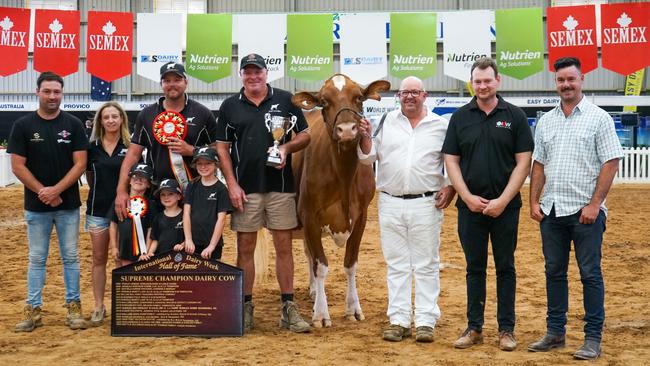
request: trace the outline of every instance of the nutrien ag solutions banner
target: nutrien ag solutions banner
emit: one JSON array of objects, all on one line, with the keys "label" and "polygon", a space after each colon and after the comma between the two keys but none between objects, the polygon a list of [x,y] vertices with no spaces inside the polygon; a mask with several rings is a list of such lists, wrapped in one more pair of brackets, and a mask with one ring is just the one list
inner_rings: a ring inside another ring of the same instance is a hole
[{"label": "nutrien ag solutions banner", "polygon": [[436,28],[437,24],[436,17],[436,13],[392,13],[390,16],[390,58],[389,71],[391,75],[401,79],[411,75],[424,79],[435,75],[436,63]]},{"label": "nutrien ag solutions banner", "polygon": [[287,14],[287,74],[297,79],[313,81],[328,79],[333,73],[333,57],[332,14]]}]

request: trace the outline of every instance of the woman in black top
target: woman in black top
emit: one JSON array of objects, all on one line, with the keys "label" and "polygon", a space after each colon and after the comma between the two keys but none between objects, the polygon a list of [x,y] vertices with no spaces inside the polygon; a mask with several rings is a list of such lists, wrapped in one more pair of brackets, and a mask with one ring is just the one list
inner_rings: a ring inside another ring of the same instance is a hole
[{"label": "woman in black top", "polygon": [[130,140],[128,129],[128,118],[123,108],[117,102],[107,102],[101,106],[95,115],[91,134],[86,175],[90,188],[87,201],[86,222],[86,230],[90,233],[92,248],[92,283],[95,306],[90,323],[94,326],[101,325],[105,316],[104,296],[106,279],[106,267],[108,255],[110,218],[107,217],[115,199],[120,167],[126,153]]}]

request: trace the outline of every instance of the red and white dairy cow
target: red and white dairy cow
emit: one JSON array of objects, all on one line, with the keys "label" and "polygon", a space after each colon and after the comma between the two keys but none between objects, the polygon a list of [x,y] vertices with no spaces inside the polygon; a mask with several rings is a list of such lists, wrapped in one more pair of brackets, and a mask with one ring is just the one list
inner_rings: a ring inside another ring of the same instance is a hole
[{"label": "red and white dairy cow", "polygon": [[347,277],[347,287],[345,311],[346,320],[364,320],[356,287],[356,269],[361,239],[366,223],[368,206],[374,196],[375,188],[374,174],[371,167],[358,163],[357,148],[360,138],[358,123],[362,117],[362,103],[367,99],[381,100],[380,92],[390,90],[390,83],[382,80],[375,81],[364,88],[343,74],[336,74],[326,81],[318,93],[300,92],[292,98],[293,104],[306,110],[305,115],[310,127],[311,141],[307,148],[293,155],[293,170],[297,187],[298,213],[303,230],[306,254],[309,260],[310,284],[310,293],[314,299],[312,323],[317,327],[331,326],[325,289],[325,281],[328,271],[328,261],[325,255],[320,235],[329,234],[338,246],[346,248],[344,266]]}]

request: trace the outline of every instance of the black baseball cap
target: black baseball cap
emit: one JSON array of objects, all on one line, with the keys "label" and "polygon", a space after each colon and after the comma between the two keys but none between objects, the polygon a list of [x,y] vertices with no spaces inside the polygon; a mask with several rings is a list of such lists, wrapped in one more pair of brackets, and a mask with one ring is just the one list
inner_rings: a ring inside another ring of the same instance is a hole
[{"label": "black baseball cap", "polygon": [[168,191],[182,195],[182,191],[178,183],[175,179],[163,179],[160,184],[158,188],[154,193],[155,196],[157,196],[163,191]]},{"label": "black baseball cap", "polygon": [[160,68],[160,78],[162,79],[167,73],[172,72],[177,74],[184,78],[188,78],[187,77],[185,73],[185,69],[183,65],[179,63],[173,62],[169,62],[165,64]]},{"label": "black baseball cap", "polygon": [[205,159],[216,163],[220,162],[214,149],[208,146],[204,146],[206,147],[201,147],[194,150],[192,163],[194,163],[199,159]]},{"label": "black baseball cap", "polygon": [[143,176],[149,180],[151,180],[153,172],[151,167],[146,164],[139,163],[137,164],[136,164],[131,168],[129,172],[129,176],[132,176],[136,174]]},{"label": "black baseball cap", "polygon": [[245,56],[241,59],[240,66],[240,70],[244,69],[245,67],[249,65],[253,65],[261,69],[265,69],[267,68],[266,63],[263,57],[258,54],[252,53]]}]

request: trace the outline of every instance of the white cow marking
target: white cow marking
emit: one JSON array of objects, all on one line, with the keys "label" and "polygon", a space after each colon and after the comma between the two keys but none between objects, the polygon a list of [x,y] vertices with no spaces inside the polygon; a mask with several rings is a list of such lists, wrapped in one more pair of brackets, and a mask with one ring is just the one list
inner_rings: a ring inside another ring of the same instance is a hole
[{"label": "white cow marking", "polygon": [[345,77],[344,77],[341,75],[337,75],[332,78],[332,81],[335,87],[340,91],[343,89],[346,83]]}]

